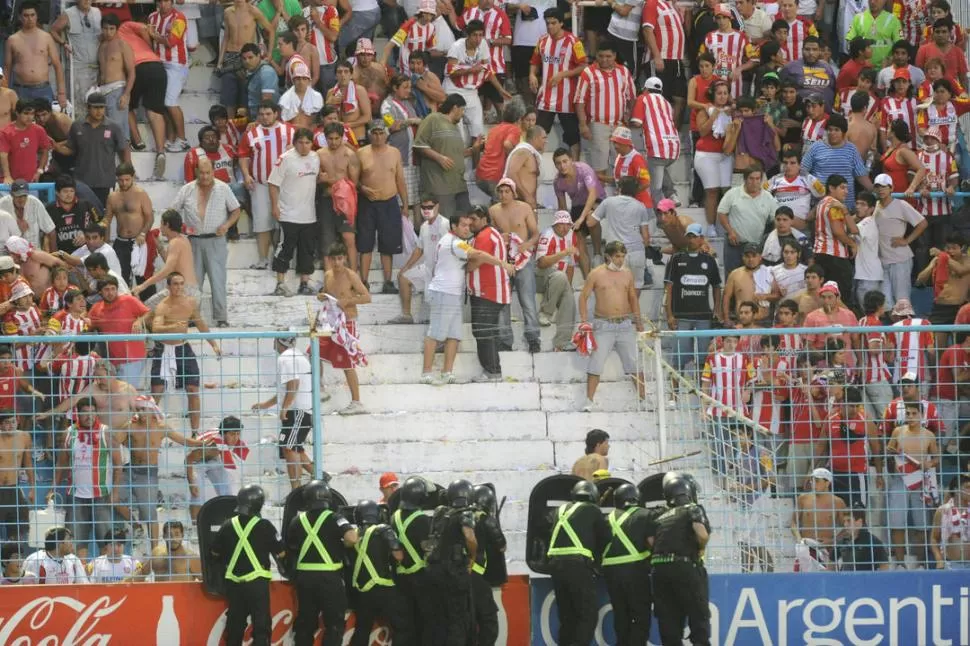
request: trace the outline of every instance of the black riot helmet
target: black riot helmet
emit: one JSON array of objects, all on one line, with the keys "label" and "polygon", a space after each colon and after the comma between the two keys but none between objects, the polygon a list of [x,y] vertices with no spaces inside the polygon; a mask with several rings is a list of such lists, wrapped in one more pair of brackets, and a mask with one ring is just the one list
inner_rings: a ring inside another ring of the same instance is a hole
[{"label": "black riot helmet", "polygon": [[613,495],[614,505],[617,509],[626,509],[640,504],[639,491],[635,485],[628,483],[618,486]]},{"label": "black riot helmet", "polygon": [[572,501],[581,501],[598,504],[599,493],[597,487],[591,482],[584,480],[575,484],[572,489],[570,496]]},{"label": "black riot helmet", "polygon": [[693,478],[689,475],[678,472],[669,472],[664,476],[663,483],[663,489],[664,497],[669,506],[682,506],[696,501],[696,490]]},{"label": "black riot helmet", "polygon": [[399,498],[398,507],[404,510],[414,510],[422,508],[427,497],[427,491],[428,487],[427,483],[423,478],[416,476],[411,476],[405,480],[398,491]]},{"label": "black riot helmet", "polygon": [[253,484],[242,487],[237,494],[237,498],[236,513],[247,515],[258,515],[265,501],[265,495],[264,490],[258,485]]},{"label": "black riot helmet", "polygon": [[449,484],[447,491],[447,496],[448,504],[453,508],[461,508],[468,507],[472,503],[473,487],[472,483],[465,479],[458,479]]},{"label": "black riot helmet", "polygon": [[495,494],[491,487],[483,484],[474,486],[472,499],[474,506],[479,510],[494,516],[497,510],[497,504]]},{"label": "black riot helmet", "polygon": [[313,480],[304,486],[302,494],[304,505],[307,510],[313,510],[328,509],[332,501],[332,494],[329,486],[324,480]]},{"label": "black riot helmet", "polygon": [[376,525],[380,520],[380,509],[378,503],[371,500],[361,500],[355,508],[355,520],[358,525]]}]

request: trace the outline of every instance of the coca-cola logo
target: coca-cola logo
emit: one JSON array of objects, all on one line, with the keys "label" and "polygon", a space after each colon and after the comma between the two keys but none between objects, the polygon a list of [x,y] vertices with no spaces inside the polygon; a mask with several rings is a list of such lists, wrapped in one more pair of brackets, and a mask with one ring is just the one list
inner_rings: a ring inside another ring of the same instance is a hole
[{"label": "coca-cola logo", "polygon": [[[288,641],[287,637],[290,633],[294,617],[293,612],[287,608],[276,613],[272,618],[270,638],[270,646],[284,646]],[[226,613],[221,613],[210,631],[206,642],[207,646],[219,646],[226,628]],[[245,636],[243,642],[243,646],[248,646],[252,645],[251,628],[251,622],[248,622]]]},{"label": "coca-cola logo", "polygon": [[[34,642],[30,636],[31,632],[40,632],[40,639],[35,643],[39,646],[104,646],[110,643],[111,635],[95,632],[99,622],[123,605],[127,597],[123,597],[114,604],[109,596],[102,596],[89,605],[67,596],[48,597],[43,596],[31,600],[8,618],[0,620],[0,645],[21,646],[33,646]],[[58,605],[63,605],[78,613],[73,623],[60,641],[56,635],[43,630],[56,612]]]}]

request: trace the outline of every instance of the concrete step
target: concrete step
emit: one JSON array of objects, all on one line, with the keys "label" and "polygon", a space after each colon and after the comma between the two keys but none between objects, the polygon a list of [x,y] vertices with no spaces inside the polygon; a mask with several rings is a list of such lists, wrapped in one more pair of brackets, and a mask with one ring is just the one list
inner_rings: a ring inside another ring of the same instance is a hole
[{"label": "concrete step", "polygon": [[[206,118],[204,122],[191,122],[186,119],[185,128],[186,138],[190,145],[195,146],[199,145],[198,131],[209,123],[206,114]],[[142,142],[146,143],[148,150],[154,153],[154,141],[152,133],[147,123],[139,122],[138,127]],[[132,154],[138,154],[134,150]],[[216,98],[213,102],[218,102]]]}]

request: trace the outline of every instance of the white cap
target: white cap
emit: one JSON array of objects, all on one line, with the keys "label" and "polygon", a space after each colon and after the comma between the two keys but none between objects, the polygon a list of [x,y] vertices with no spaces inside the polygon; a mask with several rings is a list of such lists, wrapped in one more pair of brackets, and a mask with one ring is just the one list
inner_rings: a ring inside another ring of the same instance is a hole
[{"label": "white cap", "polygon": [[833,481],[833,475],[829,469],[823,468],[817,468],[812,471],[812,479],[820,479],[827,480],[831,484]]},{"label": "white cap", "polygon": [[654,91],[661,92],[663,89],[663,83],[661,79],[657,77],[653,76],[647,79],[644,84],[644,89]]},{"label": "white cap", "polygon": [[878,175],[877,175],[873,182],[874,185],[879,185],[892,187],[893,183],[892,178],[887,174],[883,173]]}]

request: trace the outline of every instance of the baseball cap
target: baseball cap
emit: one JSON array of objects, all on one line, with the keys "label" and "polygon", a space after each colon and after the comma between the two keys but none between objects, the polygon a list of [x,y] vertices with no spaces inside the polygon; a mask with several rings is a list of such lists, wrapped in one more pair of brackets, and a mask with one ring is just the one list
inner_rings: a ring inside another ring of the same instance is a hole
[{"label": "baseball cap", "polygon": [[657,207],[657,211],[663,212],[674,211],[676,208],[676,204],[672,199],[668,198],[664,198],[658,202]]},{"label": "baseball cap", "polygon": [[900,79],[911,80],[911,75],[907,66],[903,68],[897,68],[893,75],[892,80]]},{"label": "baseball cap", "polygon": [[18,197],[28,195],[29,191],[28,184],[25,180],[21,179],[17,179],[11,184],[10,189],[10,194],[15,197]]},{"label": "baseball cap", "polygon": [[421,0],[418,6],[417,13],[428,13],[434,16],[437,14],[437,9],[435,0]]},{"label": "baseball cap", "polygon": [[807,104],[812,103],[819,105],[824,105],[825,103],[824,97],[819,93],[815,92],[811,92],[805,97],[803,102]]},{"label": "baseball cap", "polygon": [[699,237],[703,236],[703,226],[700,224],[695,222],[687,226],[685,232],[687,236],[694,236]]},{"label": "baseball cap", "polygon": [[915,315],[914,309],[909,299],[899,299],[895,304],[891,312],[891,316],[898,316],[902,317]]},{"label": "baseball cap", "polygon": [[93,92],[87,96],[86,101],[87,106],[106,106],[106,98],[103,93],[97,92]]},{"label": "baseball cap", "polygon": [[624,126],[617,126],[614,130],[610,139],[613,142],[633,146],[631,130]]},{"label": "baseball cap", "polygon": [[393,472],[386,472],[381,475],[379,482],[379,488],[383,489],[384,488],[396,485],[399,485],[399,480],[397,474]]},{"label": "baseball cap", "polygon": [[892,178],[887,174],[883,173],[878,175],[877,175],[873,182],[874,186],[885,186],[892,187],[893,183]]},{"label": "baseball cap", "polygon": [[918,375],[914,372],[911,371],[906,373],[902,376],[900,381],[903,382],[914,383],[914,384],[918,382]]},{"label": "baseball cap", "polygon": [[757,244],[748,242],[750,243],[745,243],[742,247],[742,255],[752,253],[761,254],[761,248]]},{"label": "baseball cap", "polygon": [[661,92],[663,89],[663,83],[661,79],[655,76],[651,76],[646,80],[644,85],[644,89],[657,92]]},{"label": "baseball cap", "polygon": [[823,285],[819,290],[819,295],[830,293],[840,296],[840,291],[838,285],[835,281],[826,281]]},{"label": "baseball cap", "polygon": [[0,256],[0,272],[5,272],[17,269],[19,269],[19,265],[14,262],[14,259],[8,256]]},{"label": "baseball cap", "polygon": [[515,182],[510,178],[506,177],[503,178],[497,183],[496,188],[503,186],[507,186],[515,193],[517,189]]},{"label": "baseball cap", "polygon": [[382,119],[373,119],[368,125],[367,132],[381,131],[387,131],[387,126]]},{"label": "baseball cap", "polygon": [[375,52],[374,46],[371,40],[367,38],[361,38],[358,42],[355,50],[355,54],[374,54]]},{"label": "baseball cap", "polygon": [[823,468],[817,468],[812,471],[812,478],[825,480],[832,484],[833,481],[833,475],[829,469]]},{"label": "baseball cap", "polygon": [[721,16],[732,17],[732,14],[729,5],[723,3],[719,3],[715,9],[715,16]]},{"label": "baseball cap", "polygon": [[598,469],[592,473],[592,478],[594,482],[599,482],[599,481],[607,479],[611,477],[611,472],[607,469]]},{"label": "baseball cap", "polygon": [[780,79],[777,73],[773,72],[766,72],[762,77],[761,81],[762,85],[769,84],[780,85]]},{"label": "baseball cap", "polygon": [[571,216],[569,212],[564,210],[560,210],[555,213],[555,217],[553,223],[554,225],[561,224],[572,224],[572,220]]}]

